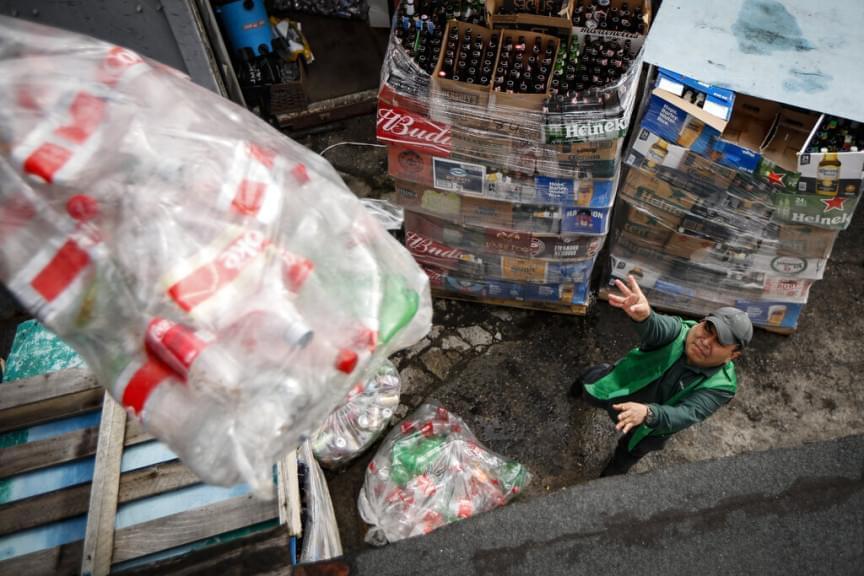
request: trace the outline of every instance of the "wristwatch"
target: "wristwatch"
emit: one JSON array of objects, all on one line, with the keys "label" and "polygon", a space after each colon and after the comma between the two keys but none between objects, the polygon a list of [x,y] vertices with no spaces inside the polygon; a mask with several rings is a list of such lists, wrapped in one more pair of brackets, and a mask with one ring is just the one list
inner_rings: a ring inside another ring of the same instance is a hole
[{"label": "wristwatch", "polygon": [[656,422],[656,416],[651,406],[652,405],[647,405],[647,412],[644,424],[649,427],[653,427]]}]

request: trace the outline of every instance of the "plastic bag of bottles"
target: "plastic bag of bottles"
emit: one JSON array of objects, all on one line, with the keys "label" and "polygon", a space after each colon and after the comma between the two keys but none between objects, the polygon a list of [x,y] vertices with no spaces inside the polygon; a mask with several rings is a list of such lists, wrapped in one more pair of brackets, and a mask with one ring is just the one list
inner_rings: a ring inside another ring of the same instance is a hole
[{"label": "plastic bag of bottles", "polygon": [[408,253],[370,216],[326,161],[274,130],[247,111],[194,84],[179,73],[122,48],[74,34],[0,17],[0,192],[0,279],[38,319],[76,349],[109,392],[207,482],[228,485],[246,480],[259,495],[272,493],[271,463],[317,429],[353,385],[397,349],[416,343],[429,329],[432,315],[427,280]]},{"label": "plastic bag of bottles", "polygon": [[483,447],[462,420],[435,402],[423,405],[389,434],[367,469],[365,481],[358,502],[360,514],[364,521],[372,526],[366,536],[367,542],[378,545],[428,533],[442,526],[504,505],[522,490],[530,481],[530,473],[520,464],[502,457]]},{"label": "plastic bag of bottles", "polygon": [[388,425],[399,402],[401,384],[398,371],[389,360],[384,362],[374,375],[362,383],[358,383],[347,395],[340,406],[331,414],[315,435],[312,441],[315,457],[324,467],[335,467],[345,463],[362,453],[374,442],[378,439]]},{"label": "plastic bag of bottles", "polygon": [[301,519],[303,528],[300,561],[304,563],[315,562],[332,558],[342,555],[342,546],[331,498],[324,474],[314,457],[310,443],[307,439],[298,450],[298,480],[300,484],[302,508]]}]

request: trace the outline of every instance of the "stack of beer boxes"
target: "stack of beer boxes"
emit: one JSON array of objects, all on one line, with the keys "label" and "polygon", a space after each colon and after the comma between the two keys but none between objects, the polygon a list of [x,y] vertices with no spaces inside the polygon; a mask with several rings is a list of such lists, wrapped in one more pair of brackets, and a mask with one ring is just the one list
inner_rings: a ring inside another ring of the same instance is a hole
[{"label": "stack of beer boxes", "polygon": [[864,134],[857,123],[791,107],[711,86],[661,68],[624,161],[628,166],[620,191],[621,209],[610,241],[611,282],[634,275],[654,305],[693,315],[702,315],[719,306],[733,306],[746,311],[756,325],[787,333],[795,329],[813,283],[822,278],[837,234],[849,225],[861,192],[864,163]]},{"label": "stack of beer boxes", "polygon": [[[388,145],[388,172],[395,180],[396,200],[405,210],[406,245],[429,275],[436,295],[582,314],[588,305],[591,274],[609,229],[621,158],[620,144],[635,102],[641,60],[637,57],[621,80],[604,90],[592,90],[592,98],[555,98],[551,73],[542,93],[510,94],[485,86],[456,81],[440,73],[446,61],[443,49],[431,77],[414,67],[392,35],[379,94],[377,137]],[[461,32],[470,27],[475,38],[495,37],[499,48],[509,38],[523,38],[530,48],[537,37],[541,46],[554,45],[557,51],[584,42],[587,31],[571,29],[569,15],[557,18],[526,15],[531,31],[521,24],[520,15],[509,14],[503,24],[494,11],[498,3],[489,2],[486,22],[496,27],[474,26],[453,20],[447,23],[445,39],[454,28]],[[633,49],[638,52],[643,37],[624,33],[617,36],[632,36]],[[537,19],[542,20],[548,33],[539,33]]]}]

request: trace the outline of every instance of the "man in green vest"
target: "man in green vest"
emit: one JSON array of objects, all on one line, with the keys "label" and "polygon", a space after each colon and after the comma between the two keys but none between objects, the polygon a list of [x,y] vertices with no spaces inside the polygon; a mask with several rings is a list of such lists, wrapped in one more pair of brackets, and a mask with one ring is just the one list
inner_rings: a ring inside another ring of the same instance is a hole
[{"label": "man in green vest", "polygon": [[570,395],[581,396],[584,389],[588,402],[606,408],[619,431],[623,432],[612,460],[604,471],[603,476],[625,473],[648,452],[662,449],[670,435],[705,419],[732,399],[738,389],[733,361],[739,357],[752,338],[753,326],[746,313],[736,308],[724,307],[713,312],[699,323],[653,312],[635,279],[629,275],[628,284],[615,280],[621,295],[609,294],[609,304],[623,310],[633,321],[641,340],[640,344],[614,365],[602,364],[588,369],[573,385]]}]

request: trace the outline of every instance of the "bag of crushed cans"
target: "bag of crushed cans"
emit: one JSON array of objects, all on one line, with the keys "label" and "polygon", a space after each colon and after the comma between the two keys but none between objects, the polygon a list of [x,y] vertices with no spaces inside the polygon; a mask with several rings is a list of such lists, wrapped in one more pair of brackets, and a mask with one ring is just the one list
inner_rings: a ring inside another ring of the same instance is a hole
[{"label": "bag of crushed cans", "polygon": [[332,558],[342,555],[342,545],[328,486],[324,474],[315,458],[309,440],[303,442],[297,452],[298,470],[298,479],[301,492],[301,519],[303,527],[300,560],[303,563],[315,562]]},{"label": "bag of crushed cans", "polygon": [[385,360],[372,377],[352,388],[339,407],[332,413],[314,436],[312,442],[315,457],[322,466],[332,468],[346,463],[363,452],[379,438],[389,424],[395,410],[399,403],[401,384],[398,371],[389,360]]},{"label": "bag of crushed cans", "polygon": [[483,447],[461,419],[436,403],[427,403],[420,407],[389,434],[367,469],[365,481],[358,500],[359,512],[364,521],[371,526],[366,536],[367,542],[378,545],[428,533],[442,526],[504,505],[521,491],[529,482],[530,474],[522,465],[498,455]]},{"label": "bag of crushed cans", "polygon": [[316,430],[356,382],[364,380],[390,354],[419,340],[430,329],[431,311],[427,277],[350,192],[327,161],[279,133],[246,110],[190,82],[184,75],[121,47],[15,19],[0,17],[0,258],[0,279],[28,310],[81,354],[102,385],[206,482],[228,485],[247,480],[258,495],[272,495],[272,463]]}]

